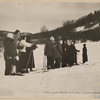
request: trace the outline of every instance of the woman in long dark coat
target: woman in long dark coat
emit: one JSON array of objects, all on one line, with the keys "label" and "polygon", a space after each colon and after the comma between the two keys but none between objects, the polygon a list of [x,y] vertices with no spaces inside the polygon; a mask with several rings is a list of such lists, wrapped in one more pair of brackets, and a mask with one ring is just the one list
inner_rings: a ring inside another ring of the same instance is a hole
[{"label": "woman in long dark coat", "polygon": [[69,64],[70,68],[74,63],[77,65],[78,65],[77,60],[77,52],[78,52],[80,51],[76,49],[74,42],[71,42],[71,44],[69,48]]},{"label": "woman in long dark coat", "polygon": [[70,67],[74,64],[74,60],[75,50],[75,48],[73,41],[69,47],[69,65]]},{"label": "woman in long dark coat", "polygon": [[31,43],[26,42],[26,36],[23,36],[21,37],[20,46],[24,47],[20,49],[20,53],[19,62],[19,72],[23,73],[27,72],[25,73],[28,73],[28,71],[23,69],[26,69],[27,64],[27,60],[26,47],[32,47],[33,44]]},{"label": "woman in long dark coat", "polygon": [[83,55],[82,53],[83,62],[84,64],[87,60],[88,61],[87,51],[86,44],[83,44]]},{"label": "woman in long dark coat", "polygon": [[69,46],[67,43],[67,40],[63,40],[62,49],[62,55],[63,53],[62,58],[62,67],[66,67],[66,66],[68,63],[68,58]]},{"label": "woman in long dark coat", "polygon": [[[26,70],[28,71],[28,68],[30,68],[30,71],[33,71],[33,68],[35,68],[34,56],[33,51],[36,47],[37,48],[36,46],[33,50],[32,47],[26,47],[26,57],[27,55],[26,59],[27,57],[27,62],[26,66],[27,66]],[[26,42],[31,43],[31,36],[27,36],[26,41]],[[34,46],[35,46],[35,45],[34,44]]]}]

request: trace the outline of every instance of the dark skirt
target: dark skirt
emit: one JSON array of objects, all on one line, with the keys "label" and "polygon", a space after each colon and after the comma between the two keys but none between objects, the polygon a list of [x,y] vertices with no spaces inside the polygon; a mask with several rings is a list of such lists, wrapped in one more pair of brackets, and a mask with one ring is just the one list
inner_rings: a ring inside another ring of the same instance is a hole
[{"label": "dark skirt", "polygon": [[86,53],[85,55],[84,52],[82,55],[83,59],[83,63],[86,63],[84,62],[88,61],[88,57]]},{"label": "dark skirt", "polygon": [[33,51],[29,51],[31,52],[26,52],[26,59],[27,57],[26,62],[26,71],[29,67],[31,71],[33,67],[34,68],[35,68],[35,64],[34,59]]},{"label": "dark skirt", "polygon": [[74,54],[70,54],[68,57],[70,58],[68,58],[69,60],[69,66],[72,66],[74,64],[75,60],[74,56],[75,58],[75,55]]},{"label": "dark skirt", "polygon": [[47,66],[48,70],[50,66],[52,70],[53,67],[54,69],[54,57],[52,56],[47,56]]},{"label": "dark skirt", "polygon": [[19,65],[19,69],[20,71],[24,69],[26,69],[27,58],[26,57],[26,52],[20,52]]}]

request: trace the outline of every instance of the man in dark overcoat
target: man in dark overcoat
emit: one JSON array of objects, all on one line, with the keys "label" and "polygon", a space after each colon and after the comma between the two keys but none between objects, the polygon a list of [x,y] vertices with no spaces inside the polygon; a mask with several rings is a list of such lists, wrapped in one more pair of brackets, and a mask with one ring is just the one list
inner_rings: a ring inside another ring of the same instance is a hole
[{"label": "man in dark overcoat", "polygon": [[47,59],[47,69],[55,68],[54,67],[54,52],[53,52],[54,38],[53,37],[49,37],[51,38],[47,39],[45,47],[44,55],[46,55]]},{"label": "man in dark overcoat", "polygon": [[14,35],[12,33],[8,33],[7,36],[7,37],[4,42],[4,52],[5,66],[5,75],[9,75],[13,73],[11,73],[12,67],[13,66],[15,66],[15,58],[17,54],[16,53],[16,48],[14,44]]},{"label": "man in dark overcoat", "polygon": [[56,45],[54,49],[54,54],[55,64],[55,68],[60,68],[61,67],[62,55],[62,44],[60,42],[62,38],[61,36],[58,36],[56,41]]}]

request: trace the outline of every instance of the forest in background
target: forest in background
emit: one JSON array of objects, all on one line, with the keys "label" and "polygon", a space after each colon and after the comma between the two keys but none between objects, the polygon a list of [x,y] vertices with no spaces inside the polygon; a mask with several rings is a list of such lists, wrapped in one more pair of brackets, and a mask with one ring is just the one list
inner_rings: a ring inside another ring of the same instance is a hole
[{"label": "forest in background", "polygon": [[[34,39],[41,38],[39,39],[47,38],[51,36],[54,36],[55,37],[59,35],[63,37],[64,38],[68,39],[77,40],[83,41],[83,42],[87,40],[96,41],[100,40],[100,10],[96,11],[93,12],[95,13],[91,13],[76,20],[66,21],[63,23],[62,27],[60,27],[54,30],[48,31],[48,30],[38,33],[36,33],[32,35]],[[86,28],[88,28],[88,30],[84,31],[78,31],[80,32],[75,31],[75,28],[83,26]],[[98,22],[99,26],[95,28],[91,29],[91,27],[95,25],[96,24],[97,24]]]},{"label": "forest in background", "polygon": [[[40,32],[38,33],[27,33],[25,32],[21,33],[21,35],[25,34],[27,35],[31,35],[33,39],[34,41],[34,39],[38,41],[38,43],[42,43],[46,40],[45,39],[51,36],[54,36],[55,38],[59,35],[60,37],[61,35],[63,39],[67,39],[77,41],[86,42],[87,40],[94,41],[99,41],[100,39],[100,10],[96,11],[92,12],[94,13],[89,13],[88,15],[80,17],[79,19],[75,20],[66,20],[61,27],[59,27],[53,30],[51,30],[49,31],[46,27],[48,26],[42,26]],[[0,46],[2,46],[2,44],[7,34],[8,32],[9,34],[9,31],[1,30],[0,31]],[[79,31],[75,31],[77,30],[75,29],[79,27],[84,27],[84,29]],[[99,26],[92,28],[90,27],[92,27],[97,24],[98,24],[99,24]]]}]

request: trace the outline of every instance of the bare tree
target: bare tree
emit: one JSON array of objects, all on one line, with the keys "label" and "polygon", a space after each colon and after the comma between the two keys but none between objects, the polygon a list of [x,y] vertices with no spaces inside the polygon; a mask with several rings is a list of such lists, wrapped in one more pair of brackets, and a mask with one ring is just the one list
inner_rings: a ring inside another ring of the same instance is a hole
[{"label": "bare tree", "polygon": [[43,25],[40,30],[42,32],[47,32],[48,30],[46,26],[44,25]]}]

